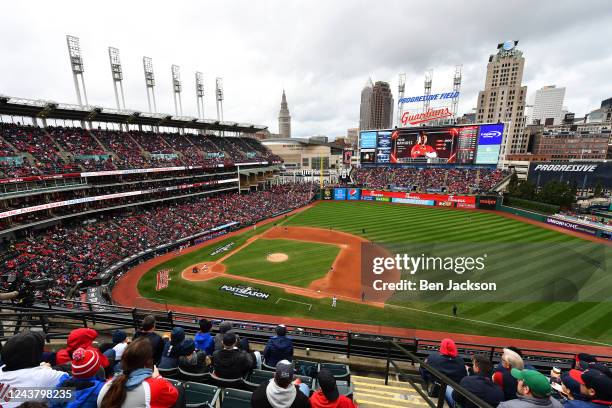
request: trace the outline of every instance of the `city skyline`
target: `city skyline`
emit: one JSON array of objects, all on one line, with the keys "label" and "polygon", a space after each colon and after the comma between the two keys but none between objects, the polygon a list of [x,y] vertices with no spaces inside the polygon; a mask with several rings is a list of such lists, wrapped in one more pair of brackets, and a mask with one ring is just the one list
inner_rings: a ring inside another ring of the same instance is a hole
[{"label": "city skyline", "polygon": [[[65,43],[66,33],[81,38],[89,103],[111,108],[115,106],[107,50],[111,46],[120,49],[124,72],[126,106],[131,109],[148,111],[142,69],[142,56],[152,57],[157,84],[158,112],[173,113],[170,66],[178,64],[183,74],[183,111],[186,116],[197,116],[193,76],[194,71],[203,71],[205,90],[205,117],[215,118],[214,77],[224,78],[224,116],[226,120],[267,125],[270,131],[276,130],[278,117],[278,90],[284,88],[292,99],[292,134],[295,138],[322,133],[332,137],[346,134],[346,129],[359,126],[360,91],[368,77],[388,82],[397,103],[397,75],[407,73],[406,96],[422,94],[424,71],[434,68],[432,93],[452,89],[452,74],[455,64],[463,64],[463,81],[458,116],[474,108],[486,74],[487,59],[496,44],[511,39],[518,39],[526,60],[523,83],[528,87],[527,102],[531,104],[536,90],[553,83],[567,90],[564,104],[579,117],[595,108],[612,95],[612,84],[609,78],[612,57],[605,52],[612,30],[612,7],[608,1],[589,1],[589,7],[572,2],[518,2],[510,9],[503,11],[504,24],[499,24],[489,15],[503,13],[487,2],[474,2],[468,7],[461,7],[452,2],[437,3],[435,7],[424,4],[349,2],[295,4],[279,7],[277,1],[235,2],[230,4],[186,2],[177,7],[172,20],[158,10],[163,3],[153,2],[151,8],[143,9],[134,4],[121,3],[122,14],[134,16],[146,24],[135,25],[117,19],[113,0],[94,19],[67,2],[26,1],[7,4],[0,20],[3,55],[11,55],[0,66],[0,93],[11,96],[76,103]],[[364,29],[370,21],[385,21],[374,37]],[[411,31],[430,33],[419,37],[419,41],[409,40]],[[450,13],[439,13],[440,7],[454,10]]]}]

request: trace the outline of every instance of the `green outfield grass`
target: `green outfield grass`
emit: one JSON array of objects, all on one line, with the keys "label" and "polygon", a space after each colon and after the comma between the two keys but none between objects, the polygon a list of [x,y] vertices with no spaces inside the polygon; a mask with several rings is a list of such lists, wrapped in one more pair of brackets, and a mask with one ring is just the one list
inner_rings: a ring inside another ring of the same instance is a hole
[{"label": "green outfield grass", "polygon": [[[279,239],[259,239],[223,261],[227,268],[227,273],[302,287],[307,287],[312,281],[323,277],[329,271],[332,264],[339,252],[340,248],[334,245],[322,244]],[[267,260],[267,253],[283,253],[288,255],[288,261],[274,263]]]},{"label": "green outfield grass", "polygon": [[[248,238],[265,230],[266,226],[227,239],[186,255],[171,260],[153,269],[142,278],[138,286],[141,296],[165,300],[169,303],[266,314],[424,329],[496,336],[571,342],[591,342],[597,344],[612,344],[612,302],[448,302],[444,299],[434,302],[411,301],[404,298],[394,297],[384,309],[354,303],[340,302],[337,309],[330,308],[330,299],[317,300],[288,294],[277,288],[265,286],[257,287],[271,295],[268,300],[238,298],[218,289],[226,281],[221,279],[205,282],[185,282],[178,276],[183,269],[193,263],[217,259],[224,255],[210,256],[212,251],[228,242],[235,242],[237,248]],[[285,221],[287,225],[332,228],[364,237],[371,241],[383,243],[509,243],[539,243],[538,251],[524,256],[541,267],[530,277],[527,270],[510,273],[514,259],[511,253],[507,254],[509,269],[500,271],[508,275],[501,278],[509,285],[516,283],[517,296],[529,292],[529,282],[540,281],[546,276],[557,276],[567,270],[545,267],[545,258],[557,262],[560,268],[571,264],[572,260],[566,253],[560,253],[559,248],[575,247],[578,255],[594,244],[574,237],[490,213],[364,202],[321,202],[312,208],[291,217]],[[243,274],[271,281],[298,278],[291,284],[305,286],[317,277],[288,276],[279,278],[278,271],[270,271],[268,262],[255,263],[253,269],[248,268],[248,253],[238,253],[235,260]],[[598,249],[605,255],[602,269],[588,282],[591,293],[612,294],[612,286],[609,245]],[[169,288],[155,292],[155,272],[161,268],[174,268]],[[320,258],[326,256],[323,244],[319,254],[307,251],[307,258]],[[451,316],[452,303],[459,306],[459,315],[456,319]],[[550,244],[549,252],[541,247],[542,242]],[[303,302],[312,305],[309,312]]]}]

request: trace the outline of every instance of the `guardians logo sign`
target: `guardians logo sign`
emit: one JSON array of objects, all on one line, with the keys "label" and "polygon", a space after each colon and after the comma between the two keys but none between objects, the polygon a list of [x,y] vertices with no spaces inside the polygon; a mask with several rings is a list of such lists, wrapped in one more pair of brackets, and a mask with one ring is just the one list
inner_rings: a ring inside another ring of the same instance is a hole
[{"label": "guardians logo sign", "polygon": [[247,298],[256,298],[262,300],[268,300],[270,294],[262,291],[257,288],[252,287],[248,286],[236,285],[223,285],[218,289],[222,291],[228,292],[236,296]]}]

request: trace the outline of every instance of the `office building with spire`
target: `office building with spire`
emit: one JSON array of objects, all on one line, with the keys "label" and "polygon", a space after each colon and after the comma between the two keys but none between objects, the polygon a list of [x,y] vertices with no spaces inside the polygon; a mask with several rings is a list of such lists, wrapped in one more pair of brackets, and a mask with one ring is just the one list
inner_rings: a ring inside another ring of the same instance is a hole
[{"label": "office building with spire", "polygon": [[361,93],[360,116],[360,130],[371,129],[386,129],[391,128],[393,121],[393,98],[389,83],[380,81],[373,84],[369,78]]},{"label": "office building with spire", "polygon": [[283,90],[281,104],[281,106],[278,118],[279,124],[279,134],[281,138],[291,138],[291,118],[288,106],[284,88]]},{"label": "office building with spire", "polygon": [[504,159],[510,154],[523,154],[527,151],[528,143],[528,136],[525,131],[525,108],[527,87],[522,85],[522,81],[525,59],[521,51],[516,48],[518,41],[507,41],[498,45],[498,53],[490,56],[488,64],[484,90],[478,93],[476,117],[477,123],[494,123],[501,122],[505,124],[502,145],[500,151],[500,159]]}]

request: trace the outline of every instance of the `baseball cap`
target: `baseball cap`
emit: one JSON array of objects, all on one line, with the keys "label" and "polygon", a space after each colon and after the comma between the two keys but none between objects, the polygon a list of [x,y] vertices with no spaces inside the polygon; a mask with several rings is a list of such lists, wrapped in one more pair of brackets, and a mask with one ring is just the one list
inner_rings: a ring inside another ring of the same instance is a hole
[{"label": "baseball cap", "polygon": [[289,380],[293,379],[294,369],[292,363],[287,360],[282,360],[277,363],[275,377],[281,380]]},{"label": "baseball cap", "polygon": [[317,375],[317,380],[323,393],[328,401],[334,401],[339,398],[339,394],[338,389],[336,384],[336,380],[332,373],[326,368],[322,368]]},{"label": "baseball cap", "polygon": [[78,378],[90,378],[95,376],[100,368],[100,359],[98,353],[92,350],[79,348],[73,352],[71,368],[73,377]]},{"label": "baseball cap", "polygon": [[577,369],[581,369],[583,370],[587,368],[590,363],[596,363],[598,359],[594,356],[590,354],[586,353],[578,353],[576,357],[576,367]]},{"label": "baseball cap", "polygon": [[282,324],[281,324],[276,327],[276,334],[279,336],[285,336],[286,334],[286,326]]},{"label": "baseball cap", "polygon": [[591,365],[590,368],[582,372],[578,370],[570,370],[570,376],[579,383],[587,387],[595,390],[596,399],[603,400],[612,400],[612,374],[607,367],[598,364],[596,365]]},{"label": "baseball cap", "polygon": [[546,397],[550,395],[552,389],[549,381],[544,375],[537,371],[528,369],[520,370],[512,367],[511,375],[515,378],[524,382],[530,389],[535,396],[542,397]]},{"label": "baseball cap", "polygon": [[115,344],[122,343],[127,337],[127,335],[125,331],[120,330],[116,330],[113,334],[112,337],[112,342]]},{"label": "baseball cap", "polygon": [[236,342],[236,335],[232,332],[228,332],[223,335],[223,345],[226,346],[233,346]]},{"label": "baseball cap", "polygon": [[570,374],[571,373],[565,373],[561,375],[561,382],[569,389],[571,393],[575,396],[580,394],[580,386],[579,382],[574,379]]}]

